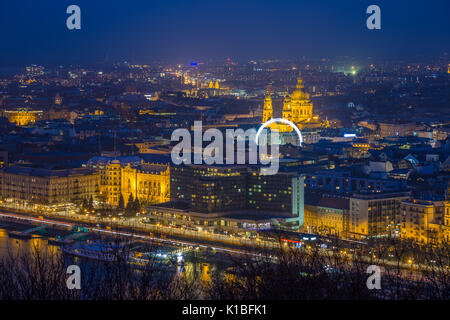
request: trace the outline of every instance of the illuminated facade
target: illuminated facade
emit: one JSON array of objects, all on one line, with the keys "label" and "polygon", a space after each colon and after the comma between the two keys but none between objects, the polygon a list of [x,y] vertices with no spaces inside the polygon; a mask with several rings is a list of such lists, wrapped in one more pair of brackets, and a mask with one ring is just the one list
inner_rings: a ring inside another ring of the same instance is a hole
[{"label": "illuminated facade", "polygon": [[339,198],[325,197],[320,199],[318,203],[305,205],[304,214],[304,232],[337,236],[343,238],[348,238],[349,224],[349,199],[345,198]]},{"label": "illuminated facade", "polygon": [[[310,100],[310,96],[304,89],[303,81],[300,74],[297,81],[296,89],[290,94],[288,90],[283,103],[282,118],[290,121],[297,125],[301,129],[305,127],[309,128],[322,126],[317,115],[313,115],[313,105]],[[263,123],[273,118],[273,112],[272,101],[268,92],[264,101],[263,118]],[[293,128],[289,125],[275,123],[270,125],[270,129],[282,132],[292,132]]]},{"label": "illuminated facade", "polygon": [[41,204],[59,204],[80,202],[84,199],[95,198],[98,194],[100,178],[99,174],[88,168],[82,168],[59,170],[38,169],[26,167],[9,167],[0,171],[0,177],[1,195],[4,200],[22,201],[30,203]]},{"label": "illuminated facade", "polygon": [[411,195],[407,192],[396,192],[387,194],[379,193],[355,194],[350,198],[349,215],[349,238],[362,239],[369,237],[376,237],[399,236],[401,227],[401,202],[409,199]]},{"label": "illuminated facade", "polygon": [[401,237],[404,239],[410,239],[419,244],[439,244],[443,238],[443,234],[441,226],[444,221],[445,206],[443,201],[425,201],[412,199],[414,200],[402,201],[402,230]]},{"label": "illuminated facade", "polygon": [[220,89],[220,85],[218,80],[215,81],[215,84],[211,79],[208,85],[208,88],[211,89],[221,90]]},{"label": "illuminated facade", "polygon": [[36,111],[24,109],[16,109],[18,110],[10,111],[5,111],[5,115],[11,123],[14,123],[19,126],[25,126],[29,124],[32,124],[42,116],[43,112],[41,111]]},{"label": "illuminated facade", "polygon": [[309,122],[313,119],[313,104],[311,103],[309,94],[304,91],[303,79],[299,76],[296,88],[291,95],[287,92],[283,106],[283,110],[282,117],[294,123],[299,127],[303,124]]},{"label": "illuminated facade", "polygon": [[445,243],[450,244],[450,184],[449,182],[445,201],[427,201],[411,199],[411,200],[402,202],[402,238],[406,239],[410,239],[417,243],[422,244],[438,245]]},{"label": "illuminated facade", "polygon": [[168,165],[155,164],[143,162],[137,166],[129,164],[123,165],[119,160],[113,160],[101,169],[101,177],[100,194],[107,203],[115,206],[119,205],[120,197],[122,195],[125,207],[131,194],[133,199],[138,198],[140,202],[150,204],[167,202],[170,201],[170,170]]},{"label": "illuminated facade", "polygon": [[450,243],[450,181],[447,188],[446,200],[445,198],[444,207],[444,218],[442,230],[443,232],[443,239],[448,243]]},{"label": "illuminated facade", "polygon": [[267,91],[264,102],[263,113],[263,118],[262,123],[264,123],[273,118],[273,111],[272,100],[271,98],[269,89],[267,89]]}]

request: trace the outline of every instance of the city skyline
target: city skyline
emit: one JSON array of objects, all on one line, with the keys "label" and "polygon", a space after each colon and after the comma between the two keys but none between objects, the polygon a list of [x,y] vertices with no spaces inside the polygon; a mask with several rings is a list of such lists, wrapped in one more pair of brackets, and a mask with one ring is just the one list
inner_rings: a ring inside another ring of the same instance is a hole
[{"label": "city skyline", "polygon": [[[0,267],[0,300],[171,300],[157,306],[176,316],[275,315],[272,300],[450,300],[450,112],[449,1],[443,1],[255,1],[68,1],[26,2],[0,2]],[[217,301],[240,300],[222,309]],[[298,313],[299,305],[288,303],[293,312]]]}]

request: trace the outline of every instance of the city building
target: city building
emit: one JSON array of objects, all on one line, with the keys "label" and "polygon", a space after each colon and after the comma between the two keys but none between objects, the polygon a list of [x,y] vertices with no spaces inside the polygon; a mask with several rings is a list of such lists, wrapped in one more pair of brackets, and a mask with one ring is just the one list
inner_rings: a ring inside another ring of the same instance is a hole
[{"label": "city building", "polygon": [[4,113],[5,115],[11,123],[14,123],[19,126],[24,126],[35,123],[36,121],[41,119],[43,114],[43,111],[29,110],[25,108],[19,108],[15,110],[5,110]]},{"label": "city building", "polygon": [[314,203],[305,203],[304,218],[304,224],[303,231],[309,233],[314,233],[339,237],[342,238],[348,238],[349,234],[349,204],[350,202],[348,198],[339,198],[328,196],[326,197],[322,197]]},{"label": "city building", "polygon": [[294,123],[298,126],[302,126],[302,123],[309,122],[313,119],[313,105],[310,100],[310,97],[308,93],[304,91],[303,81],[300,74],[297,81],[296,89],[291,94],[287,91],[285,99],[283,104],[283,108],[282,117]]},{"label": "city building", "polygon": [[13,166],[5,168],[0,171],[1,198],[5,201],[21,202],[31,204],[53,204],[76,203],[91,197],[97,197],[100,185],[100,175],[89,168],[83,168],[56,170],[41,169],[26,167]]},{"label": "city building", "polygon": [[401,235],[402,239],[410,239],[417,243],[424,244],[439,244],[443,239],[443,231],[441,227],[445,221],[444,219],[445,205],[443,201],[429,201],[412,199],[401,202],[402,224]]},{"label": "city building", "polygon": [[450,181],[447,187],[447,189],[446,196],[444,204],[445,205],[444,212],[444,219],[442,227],[443,235],[443,239],[446,243],[450,243]]},{"label": "city building", "polygon": [[377,179],[363,176],[359,177],[354,175],[350,170],[323,170],[313,173],[305,173],[305,184],[307,188],[314,190],[319,190],[330,193],[337,194],[368,193],[368,192],[381,193],[394,192],[403,190],[406,188],[406,184],[404,180],[394,179]]},{"label": "city building", "polygon": [[[297,82],[296,88],[291,95],[287,89],[285,98],[283,102],[282,118],[290,121],[295,124],[299,128],[314,128],[319,127],[322,125],[319,121],[319,117],[313,114],[313,105],[310,99],[310,95],[304,91],[303,81],[301,75],[299,75]],[[273,107],[269,92],[268,90],[264,101],[263,114],[263,123],[267,121],[273,117]],[[282,133],[288,133],[293,131],[292,127],[283,123],[274,123],[270,125],[271,130],[276,130]]]},{"label": "city building", "polygon": [[[282,228],[292,230],[298,230],[303,225],[304,205],[304,186],[303,177],[295,171],[287,172],[280,172],[275,175],[261,175],[259,167],[243,166],[230,166],[185,165],[171,167],[171,203],[147,206],[149,218],[160,223],[175,223],[174,219],[181,223],[188,221],[195,224],[206,225],[211,227],[244,226],[251,228],[258,226],[263,226],[268,229],[273,228]],[[170,220],[163,220],[169,216]]]},{"label": "city building", "polygon": [[62,103],[62,98],[58,92],[55,97],[54,102],[56,105],[61,105]]},{"label": "city building", "polygon": [[390,123],[386,122],[381,122],[383,123],[379,123],[379,127],[380,135],[381,138],[392,136],[412,136],[415,131],[420,129],[421,128],[416,125],[416,123],[408,123],[394,122]]},{"label": "city building", "polygon": [[447,185],[447,189],[444,202],[440,200],[436,201],[413,199],[407,200],[402,202],[402,228],[401,237],[404,239],[408,239],[420,244],[427,245],[440,245],[444,243],[449,244],[450,242],[450,181]]},{"label": "city building", "polygon": [[99,195],[101,199],[114,206],[119,206],[121,196],[126,207],[130,198],[137,199],[144,204],[168,202],[170,199],[170,169],[168,164],[164,163],[154,163],[146,162],[142,159],[138,157],[119,157],[115,158],[107,157],[95,157],[88,162],[86,166],[97,170],[101,177],[100,182]]},{"label": "city building", "polygon": [[391,236],[396,237],[400,236],[401,222],[401,202],[410,199],[410,192],[397,192],[395,193],[381,193],[355,194],[350,197],[349,214],[349,234],[350,238],[359,239],[383,237]]}]

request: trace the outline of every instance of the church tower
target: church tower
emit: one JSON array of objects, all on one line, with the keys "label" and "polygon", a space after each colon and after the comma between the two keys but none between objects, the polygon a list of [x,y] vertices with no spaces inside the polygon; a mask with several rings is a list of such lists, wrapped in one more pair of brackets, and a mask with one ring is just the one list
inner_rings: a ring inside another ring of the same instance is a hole
[{"label": "church tower", "polygon": [[304,91],[303,81],[300,73],[297,82],[296,89],[292,93],[289,98],[286,98],[283,105],[283,118],[291,121],[297,124],[306,123],[311,121],[313,117],[313,106],[310,100],[309,94]]},{"label": "church tower", "polygon": [[55,97],[55,104],[57,105],[61,105],[62,103],[62,98],[58,92]]},{"label": "church tower", "polygon": [[263,113],[263,117],[262,122],[264,123],[273,118],[273,111],[272,100],[270,95],[270,91],[268,88],[267,90],[264,102]]},{"label": "church tower", "polygon": [[291,97],[287,88],[285,98],[283,103],[282,118],[292,121],[292,116],[291,101]]},{"label": "church tower", "polygon": [[[327,127],[329,126],[329,122],[324,123],[319,121],[319,116],[313,114],[313,105],[310,99],[310,95],[304,91],[303,81],[300,73],[296,85],[296,87],[290,95],[288,88],[283,103],[282,118],[290,121],[296,125],[301,130],[305,128],[312,128]],[[279,122],[270,124],[270,129],[277,131],[282,134],[283,138],[281,139],[289,139],[293,131],[293,126]],[[262,124],[273,118],[273,113],[272,100],[268,90],[264,102]],[[282,140],[285,142],[289,140]]]}]

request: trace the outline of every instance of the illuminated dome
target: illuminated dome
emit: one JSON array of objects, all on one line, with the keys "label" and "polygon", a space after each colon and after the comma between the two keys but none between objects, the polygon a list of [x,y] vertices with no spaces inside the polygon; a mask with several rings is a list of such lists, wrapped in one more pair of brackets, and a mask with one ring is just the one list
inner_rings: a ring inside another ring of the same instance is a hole
[{"label": "illuminated dome", "polygon": [[[313,113],[313,105],[310,99],[310,95],[304,91],[303,81],[300,73],[299,75],[296,87],[290,95],[288,89],[283,103],[282,118],[295,124],[299,129],[308,128],[317,128],[324,125],[329,126],[328,120],[325,125],[319,121],[319,117]],[[263,123],[273,118],[273,113],[272,102],[269,96],[266,95],[264,102],[263,119]],[[286,132],[292,132],[292,127],[282,123],[271,123],[270,126],[271,130],[275,130],[283,133]]]},{"label": "illuminated dome", "polygon": [[292,100],[298,100],[309,99],[309,95],[303,91],[304,85],[303,86],[303,81],[301,77],[301,75],[300,74],[297,82],[296,89],[292,92],[291,99]]}]

